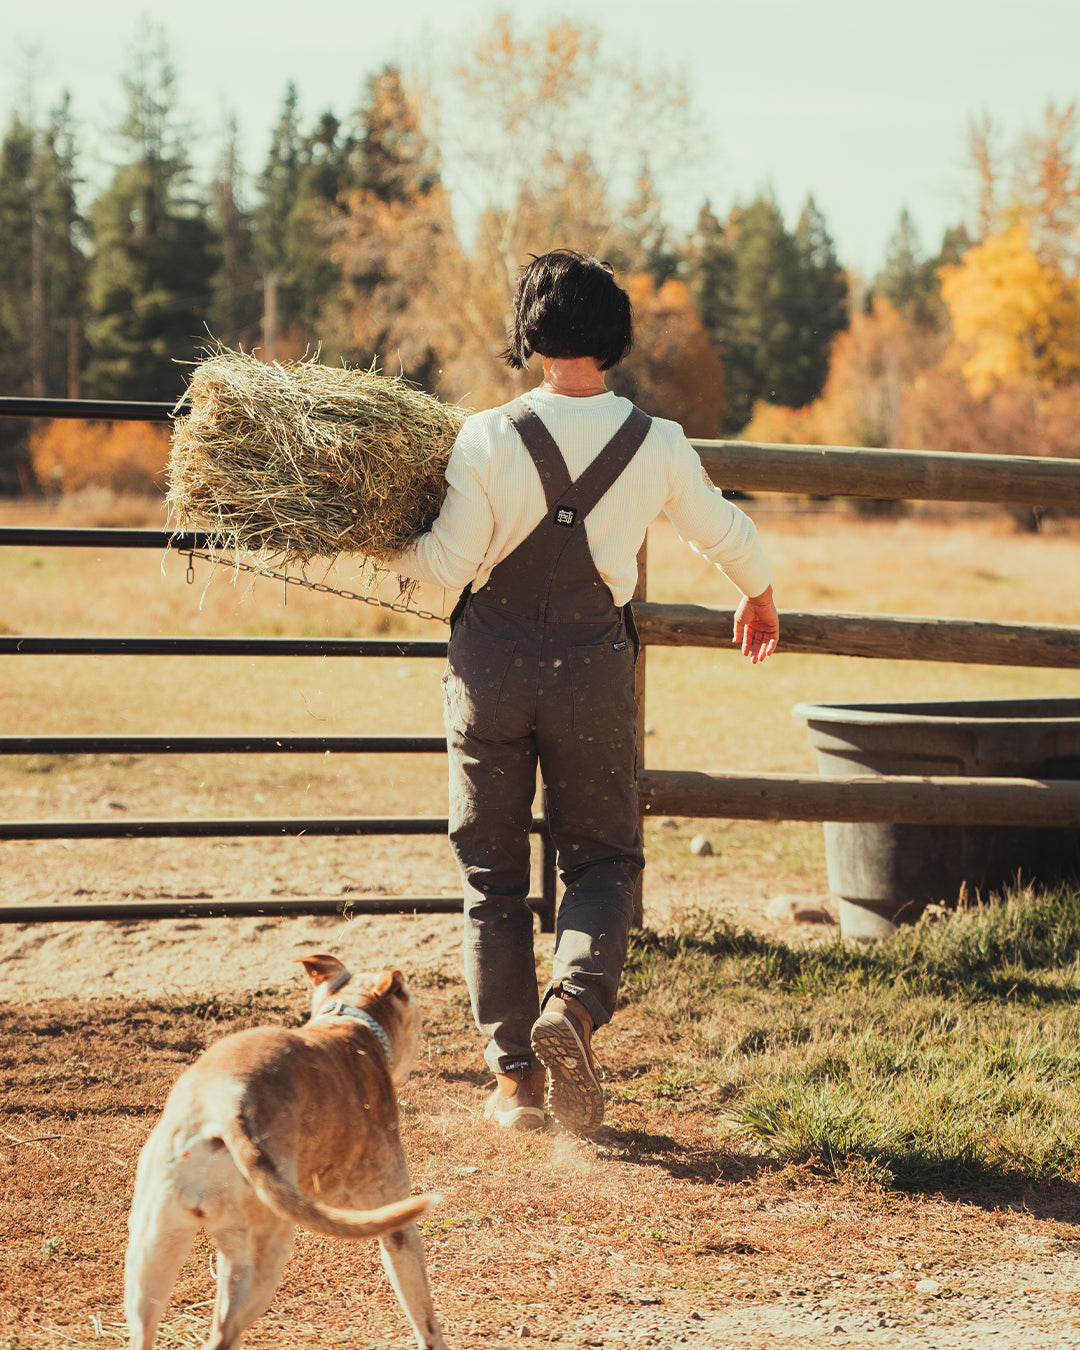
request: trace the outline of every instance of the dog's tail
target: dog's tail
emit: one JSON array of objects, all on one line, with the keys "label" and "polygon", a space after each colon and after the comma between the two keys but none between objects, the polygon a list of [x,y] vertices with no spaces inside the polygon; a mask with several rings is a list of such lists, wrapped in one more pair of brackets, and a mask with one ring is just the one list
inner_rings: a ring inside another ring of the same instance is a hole
[{"label": "dog's tail", "polygon": [[432,1193],[410,1197],[366,1211],[345,1209],[323,1205],[302,1191],[279,1172],[272,1159],[244,1130],[238,1120],[222,1131],[222,1138],[235,1162],[263,1204],[279,1216],[317,1233],[342,1238],[374,1238],[407,1226],[442,1200],[441,1195]]}]

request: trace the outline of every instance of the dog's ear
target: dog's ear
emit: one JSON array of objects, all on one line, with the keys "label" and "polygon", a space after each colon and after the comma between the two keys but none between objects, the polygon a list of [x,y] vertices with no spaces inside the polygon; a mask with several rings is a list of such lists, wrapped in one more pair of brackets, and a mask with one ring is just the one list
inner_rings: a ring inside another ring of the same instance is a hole
[{"label": "dog's ear", "polygon": [[393,994],[403,1001],[408,1002],[410,996],[406,984],[404,974],[399,970],[395,969],[381,973],[372,989],[373,994],[377,997]]},{"label": "dog's ear", "polygon": [[298,963],[302,964],[306,973],[313,984],[318,986],[346,972],[346,968],[340,960],[330,954],[316,954],[297,958]]}]

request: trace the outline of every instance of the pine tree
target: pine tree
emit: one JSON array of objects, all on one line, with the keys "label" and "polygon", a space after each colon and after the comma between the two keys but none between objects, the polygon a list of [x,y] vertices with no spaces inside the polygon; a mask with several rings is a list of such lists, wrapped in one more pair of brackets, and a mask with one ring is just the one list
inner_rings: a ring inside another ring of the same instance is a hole
[{"label": "pine tree", "polygon": [[[81,223],[75,207],[75,151],[66,96],[41,128],[26,117],[14,114],[0,147],[0,340],[0,390],[5,394],[56,398],[78,392],[78,330],[85,262],[79,246]],[[33,478],[26,442],[27,423],[0,418],[0,493],[26,491]]]},{"label": "pine tree", "polygon": [[87,336],[90,353],[85,384],[90,396],[169,400],[183,392],[183,362],[192,360],[206,337],[213,296],[213,277],[218,265],[205,202],[188,194],[190,170],[183,138],[176,124],[174,75],[159,38],[136,52],[132,72],[124,81],[129,104],[127,118],[117,134],[129,155],[90,209],[92,239]]},{"label": "pine tree", "polygon": [[310,134],[301,133],[298,95],[295,85],[290,83],[264,168],[258,180],[259,202],[252,216],[254,254],[260,275],[276,295],[279,337],[298,353],[309,345],[321,343],[326,334],[325,313],[336,305],[340,287],[340,271],[332,257],[330,225],[343,199],[358,184],[355,140],[341,134],[341,123],[330,111],[321,115]]},{"label": "pine tree", "polygon": [[802,276],[794,240],[785,228],[780,210],[771,194],[758,196],[745,210],[736,210],[729,222],[729,235],[733,236],[733,331],[730,339],[733,359],[728,368],[729,425],[741,427],[750,419],[755,401],[760,398],[772,403],[795,407],[804,385],[799,368],[803,317]]},{"label": "pine tree", "polygon": [[699,212],[696,224],[687,242],[681,268],[697,310],[715,346],[721,346],[732,325],[734,312],[733,299],[734,255],[726,229],[713,212],[710,201],[706,200]]},{"label": "pine tree", "polygon": [[85,304],[87,265],[84,249],[85,224],[77,205],[76,147],[68,97],[66,93],[50,118],[41,139],[37,162],[38,193],[43,227],[44,314],[47,334],[43,362],[45,390],[48,396],[77,396],[81,385],[80,368],[81,325]]},{"label": "pine tree", "polygon": [[[931,259],[924,255],[918,233],[906,208],[901,213],[897,226],[889,241],[884,267],[874,280],[872,288],[874,294],[883,297],[910,323],[923,328],[938,330],[946,320],[945,312],[941,303],[938,267],[950,260],[941,256]],[[951,246],[948,232],[943,241],[943,250]]]},{"label": "pine tree", "polygon": [[252,215],[242,206],[240,183],[241,175],[237,154],[237,128],[235,118],[230,118],[226,128],[225,142],[211,193],[212,218],[220,249],[220,267],[214,278],[214,298],[211,326],[214,336],[231,347],[241,343],[249,347],[257,340],[262,309],[262,286],[253,252]]},{"label": "pine tree", "polygon": [[262,274],[282,274],[288,271],[293,243],[293,215],[299,194],[301,163],[301,138],[298,119],[298,94],[295,84],[289,83],[280,117],[272,137],[266,163],[258,180],[259,202],[253,216],[255,258]]},{"label": "pine tree", "polygon": [[793,235],[787,231],[779,208],[771,194],[761,194],[746,207],[736,206],[722,225],[706,202],[682,260],[682,271],[713,346],[723,362],[727,383],[727,407],[723,433],[733,436],[749,423],[756,401],[802,408],[819,395],[827,376],[831,341],[847,324],[847,283],[821,213],[809,198]]},{"label": "pine tree", "polygon": [[5,394],[28,395],[32,393],[31,336],[33,324],[30,281],[32,266],[34,135],[33,127],[19,115],[14,114],[0,148],[0,238],[4,242],[0,252],[0,374]]},{"label": "pine tree", "polygon": [[74,142],[66,95],[42,128],[35,127],[18,115],[14,116],[0,150],[0,237],[5,242],[0,254],[0,379],[8,392],[23,392],[41,397],[66,395],[79,381],[74,367],[85,263],[80,247],[81,222],[75,203],[76,176]]},{"label": "pine tree", "polygon": [[440,183],[438,160],[434,148],[422,129],[416,104],[407,94],[400,69],[388,65],[370,78],[367,85],[366,100],[359,115],[359,186],[385,202],[410,203],[431,193]]},{"label": "pine tree", "polygon": [[386,67],[368,81],[365,103],[358,114],[352,159],[358,186],[340,198],[329,224],[334,236],[333,256],[342,269],[341,296],[330,330],[344,356],[361,364],[376,362],[434,391],[438,381],[440,341],[433,334],[452,331],[454,309],[439,292],[448,249],[456,251],[447,198],[441,182],[436,153],[423,131],[417,102],[409,96],[397,67]]},{"label": "pine tree", "polygon": [[807,200],[794,232],[794,245],[798,269],[801,328],[798,355],[788,385],[790,406],[799,407],[807,405],[820,395],[828,375],[831,345],[835,335],[846,328],[848,321],[848,285],[823,216],[811,196]]},{"label": "pine tree", "polygon": [[680,264],[680,253],[672,244],[669,228],[663,219],[661,204],[648,162],[643,159],[640,165],[634,192],[626,205],[622,224],[607,256],[618,271],[635,274],[646,273],[656,288],[661,288],[667,281],[676,277]]},{"label": "pine tree", "polygon": [[[0,147],[0,289],[0,391],[9,396],[30,396],[33,392],[29,342],[32,320],[30,290],[32,197],[30,188],[33,162],[33,130],[17,113],[11,120]],[[26,425],[12,419],[0,418],[0,493],[18,494],[21,486],[32,479],[25,439]]]},{"label": "pine tree", "polygon": [[726,385],[725,414],[719,434],[733,434],[745,424],[744,397],[737,391],[738,411],[731,408],[732,390],[741,391],[753,377],[735,344],[736,314],[734,300],[735,257],[728,230],[713,212],[710,201],[706,200],[699,212],[696,224],[686,244],[681,267],[692,300],[713,348],[722,362]]},{"label": "pine tree", "polygon": [[931,263],[935,275],[940,267],[958,264],[972,246],[972,239],[966,227],[962,224],[956,227],[949,227],[944,232],[938,255]]}]

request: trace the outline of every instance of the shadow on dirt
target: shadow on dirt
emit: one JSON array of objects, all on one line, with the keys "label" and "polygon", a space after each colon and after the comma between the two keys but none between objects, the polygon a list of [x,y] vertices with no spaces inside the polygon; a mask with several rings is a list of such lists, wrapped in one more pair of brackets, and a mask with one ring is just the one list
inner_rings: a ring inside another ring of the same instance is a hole
[{"label": "shadow on dirt", "polygon": [[713,1185],[719,1182],[741,1182],[782,1171],[786,1165],[777,1160],[721,1148],[687,1144],[667,1135],[639,1129],[627,1129],[609,1125],[602,1127],[589,1137],[602,1157],[614,1161],[624,1160],[637,1166],[653,1166],[663,1170],[674,1179],[705,1185]]}]

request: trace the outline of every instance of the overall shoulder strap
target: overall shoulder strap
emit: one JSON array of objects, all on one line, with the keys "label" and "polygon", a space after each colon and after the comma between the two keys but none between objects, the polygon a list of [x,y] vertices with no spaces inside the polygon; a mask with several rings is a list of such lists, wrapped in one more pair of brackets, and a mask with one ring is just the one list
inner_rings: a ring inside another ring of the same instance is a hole
[{"label": "overall shoulder strap", "polygon": [[631,461],[646,438],[653,419],[635,406],[615,434],[580,476],[573,482],[560,500],[572,505],[579,518],[584,519],[614,484]]},{"label": "overall shoulder strap", "polygon": [[544,490],[547,507],[553,506],[571,484],[570,474],[561,451],[539,416],[523,400],[518,399],[504,406],[502,410],[521,438],[537,469]]}]

